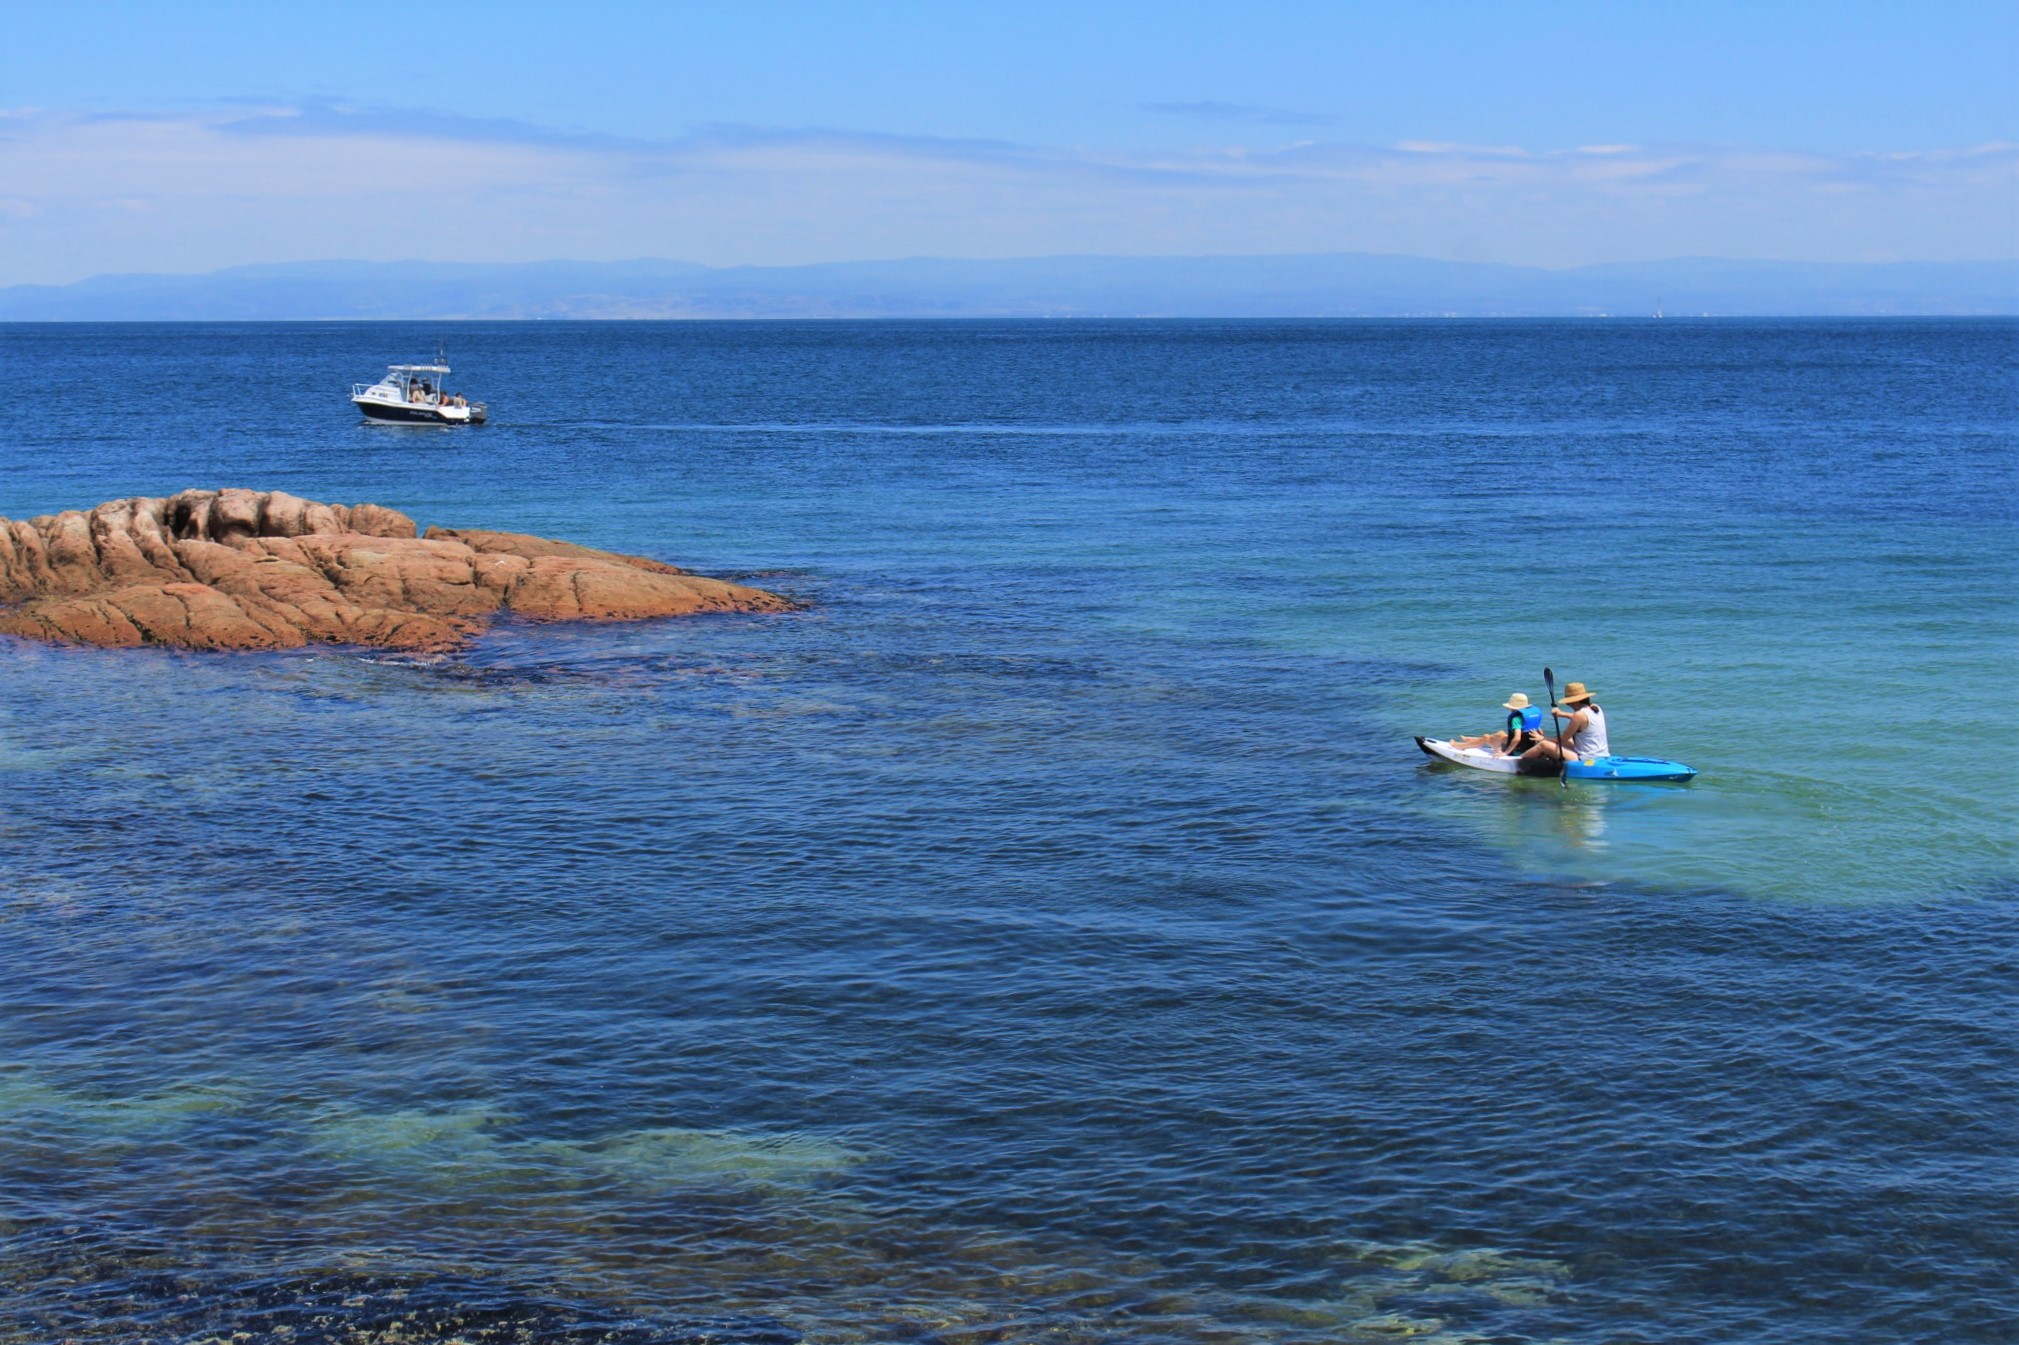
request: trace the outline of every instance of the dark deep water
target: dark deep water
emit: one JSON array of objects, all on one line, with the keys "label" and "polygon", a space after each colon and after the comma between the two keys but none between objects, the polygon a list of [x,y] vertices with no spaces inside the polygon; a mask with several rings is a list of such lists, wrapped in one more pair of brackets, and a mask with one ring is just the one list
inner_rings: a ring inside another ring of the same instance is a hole
[{"label": "dark deep water", "polygon": [[[187,655],[0,647],[0,1341],[940,1342],[1963,1342],[2019,1340],[2019,1046],[2014,1043],[2019,645],[2013,323],[1644,322],[0,325],[0,361],[31,416],[0,429],[0,516],[241,484],[651,554],[804,597],[806,613],[597,628],[503,627],[461,657]],[[1687,789],[1514,782],[1426,766],[1410,734],[1484,729],[1545,664],[1600,689],[1619,749],[1690,760],[1704,775]],[[362,427],[343,394],[437,340],[494,423],[455,433]]]}]

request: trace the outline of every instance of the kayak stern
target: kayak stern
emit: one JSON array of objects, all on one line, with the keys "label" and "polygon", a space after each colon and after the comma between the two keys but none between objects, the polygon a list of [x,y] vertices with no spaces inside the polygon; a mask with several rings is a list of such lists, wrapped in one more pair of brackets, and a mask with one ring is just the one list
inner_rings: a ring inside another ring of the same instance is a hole
[{"label": "kayak stern", "polygon": [[1685,782],[1696,777],[1697,770],[1679,762],[1647,757],[1613,755],[1572,761],[1567,765],[1566,774],[1570,779],[1594,780],[1649,781]]}]

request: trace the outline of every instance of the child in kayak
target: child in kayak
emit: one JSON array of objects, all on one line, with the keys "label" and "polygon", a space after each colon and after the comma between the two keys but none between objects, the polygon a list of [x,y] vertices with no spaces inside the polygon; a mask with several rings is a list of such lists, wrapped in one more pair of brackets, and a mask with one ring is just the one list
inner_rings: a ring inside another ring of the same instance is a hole
[{"label": "child in kayak", "polygon": [[1605,715],[1583,683],[1574,681],[1567,684],[1560,706],[1552,706],[1551,715],[1566,721],[1562,726],[1563,748],[1560,752],[1555,741],[1544,737],[1521,754],[1521,774],[1553,775],[1561,773],[1565,759],[1589,759],[1610,755]]},{"label": "child in kayak", "polygon": [[1509,713],[1502,731],[1451,740],[1451,746],[1458,748],[1490,746],[1496,755],[1521,755],[1542,740],[1540,732],[1541,716],[1539,709],[1531,707],[1526,693],[1515,692],[1503,706]]}]

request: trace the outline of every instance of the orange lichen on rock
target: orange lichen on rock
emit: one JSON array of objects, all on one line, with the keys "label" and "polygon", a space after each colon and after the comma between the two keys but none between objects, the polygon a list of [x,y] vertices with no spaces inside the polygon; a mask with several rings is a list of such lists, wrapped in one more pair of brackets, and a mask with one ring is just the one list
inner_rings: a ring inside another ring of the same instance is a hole
[{"label": "orange lichen on rock", "polygon": [[124,500],[24,521],[0,520],[0,633],[58,642],[120,647],[149,644],[198,649],[265,650],[329,643],[429,651],[452,649],[477,635],[499,609],[537,620],[633,620],[707,612],[776,612],[794,605],[776,594],[691,574],[657,561],[512,533],[432,528],[422,537],[410,517],[379,505],[325,505],[283,493],[228,489]]}]

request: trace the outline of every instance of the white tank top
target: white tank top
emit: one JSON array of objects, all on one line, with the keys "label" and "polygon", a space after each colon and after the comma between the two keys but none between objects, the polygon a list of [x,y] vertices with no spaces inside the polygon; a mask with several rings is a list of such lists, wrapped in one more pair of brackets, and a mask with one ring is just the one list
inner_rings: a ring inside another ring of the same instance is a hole
[{"label": "white tank top", "polygon": [[1569,744],[1574,755],[1581,759],[1610,755],[1610,751],[1604,714],[1598,706],[1587,703],[1582,709],[1587,718],[1586,726],[1571,737]]}]

